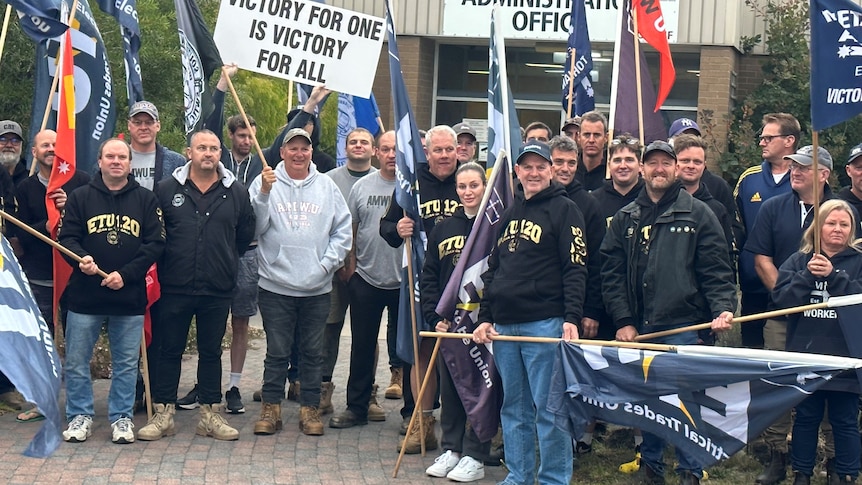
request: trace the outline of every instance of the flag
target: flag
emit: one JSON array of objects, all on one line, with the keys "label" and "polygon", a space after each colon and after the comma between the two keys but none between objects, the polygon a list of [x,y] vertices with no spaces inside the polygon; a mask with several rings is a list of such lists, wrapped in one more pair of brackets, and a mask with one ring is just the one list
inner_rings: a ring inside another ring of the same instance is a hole
[{"label": "flag", "polygon": [[[620,20],[618,40],[615,44],[611,95],[610,124],[614,131],[613,136],[624,133],[629,133],[636,137],[640,137],[635,62],[634,37],[630,7],[632,0],[627,0],[619,13]],[[668,137],[661,114],[644,109],[640,116],[643,121],[644,130],[643,139],[646,144],[656,140],[664,140]],[[641,85],[642,107],[656,104],[655,90],[651,80],[644,53],[641,48],[639,57],[641,76]]]},{"label": "flag", "polygon": [[61,0],[7,0],[6,2],[18,11],[20,25],[25,34],[29,36],[34,42],[42,42],[61,35],[69,28],[65,21],[68,15],[63,15],[63,10]]},{"label": "flag", "polygon": [[[449,332],[470,334],[475,330],[481,296],[484,286],[481,276],[488,268],[488,257],[501,231],[502,213],[514,200],[510,164],[504,151],[498,159],[502,162],[494,165],[482,204],[456,266],[443,292],[436,308],[436,313],[454,324]],[[461,340],[443,339],[440,349],[473,430],[481,441],[490,441],[497,431],[499,422],[499,411],[502,400],[501,382],[494,361],[491,345],[477,344],[468,338]]]},{"label": "flag", "polygon": [[810,9],[811,41],[811,66],[810,73],[812,130],[820,131],[842,122],[862,113],[862,83],[859,79],[857,71],[860,62],[856,57],[862,57],[862,29],[858,20],[862,15],[862,8],[850,0],[811,0]]},{"label": "flag", "polygon": [[[403,77],[394,25],[391,15],[389,0],[386,1],[386,9],[390,77],[395,118],[397,122],[396,131],[396,179],[395,200],[404,211],[405,215],[413,220],[414,226],[410,254],[405,249],[397,323],[398,333],[396,352],[401,359],[410,364],[414,364],[413,345],[414,339],[418,338],[413,331],[412,318],[416,318],[417,328],[422,328],[423,319],[419,299],[419,275],[423,267],[426,240],[419,208],[418,164],[426,163],[423,147]],[[412,278],[413,288],[409,287]],[[412,276],[408,270],[412,268]]]},{"label": "flag", "polygon": [[633,2],[637,13],[637,23],[638,33],[654,48],[658,51],[660,59],[660,76],[658,96],[655,105],[654,111],[658,112],[666,99],[675,81],[676,74],[670,50],[667,34],[659,0],[639,1]]},{"label": "flag", "polygon": [[[116,122],[116,105],[113,94],[112,76],[104,43],[87,0],[79,0],[74,23],[70,31],[72,44],[74,50],[75,102],[76,121],[75,128],[75,144],[77,169],[90,173],[98,157],[98,151],[100,144],[113,136]],[[43,120],[52,81],[58,66],[57,58],[61,53],[61,43],[59,38],[37,44],[35,87],[30,120]],[[55,95],[49,118],[48,126],[56,126],[59,99]],[[40,122],[30,123],[29,140],[33,138],[40,129]]]},{"label": "flag", "polygon": [[348,134],[357,127],[367,129],[375,139],[381,131],[379,121],[380,113],[373,92],[369,98],[363,98],[339,92],[338,101],[338,116],[336,140],[337,166],[344,166],[347,161],[346,140]]},{"label": "flag", "polygon": [[138,0],[97,0],[102,11],[115,17],[120,25],[124,44],[124,57],[126,74],[127,92],[128,103],[130,108],[135,102],[144,100],[139,53],[141,41],[136,2]]},{"label": "flag", "polygon": [[60,429],[67,424],[61,415],[59,398],[62,373],[60,359],[54,345],[49,327],[42,317],[25,276],[5,235],[0,242],[0,353],[3,357],[0,361],[0,371],[6,375],[28,402],[34,402],[46,419],[24,452],[26,456],[43,458],[49,456],[59,445],[61,440]]},{"label": "flag", "polygon": [[502,29],[495,29],[495,19],[498,14],[498,8],[496,5],[492,11],[489,53],[488,100],[488,146],[486,166],[490,168],[494,166],[497,154],[502,150],[510,154],[521,145],[521,139],[520,126],[506,72],[505,47]]},{"label": "flag", "polygon": [[[562,97],[563,111],[567,113],[567,119],[575,115],[579,116],[595,109],[594,93],[592,88],[590,74],[593,68],[593,63],[584,2],[580,1],[573,1],[571,10],[567,53],[564,68],[562,87]],[[570,88],[574,98],[570,101]],[[570,87],[570,82],[575,82],[574,87]]]},{"label": "flag", "polygon": [[799,353],[699,346],[679,346],[667,352],[560,343],[549,393],[548,411],[555,413],[557,425],[579,438],[592,418],[641,429],[654,434],[686,452],[700,467],[707,467],[736,453],[779,417],[844,370],[862,365],[858,359]]},{"label": "flag", "polygon": [[180,41],[180,47],[183,69],[183,84],[185,115],[185,131],[187,135],[202,127],[207,114],[213,109],[208,88],[209,81],[213,73],[222,67],[223,63],[217,48],[200,12],[195,0],[174,0]]}]

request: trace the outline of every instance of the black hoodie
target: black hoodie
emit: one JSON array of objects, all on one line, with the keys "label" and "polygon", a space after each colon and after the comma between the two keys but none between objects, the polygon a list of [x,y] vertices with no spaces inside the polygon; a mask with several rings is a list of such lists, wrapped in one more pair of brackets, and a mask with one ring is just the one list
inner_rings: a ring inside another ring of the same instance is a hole
[{"label": "black hoodie", "polygon": [[590,193],[597,201],[602,215],[605,221],[606,228],[610,225],[610,221],[617,212],[624,207],[635,200],[643,185],[643,180],[639,179],[635,185],[625,194],[618,193],[610,179],[601,188]]},{"label": "black hoodie", "polygon": [[461,206],[453,215],[437,224],[428,237],[425,260],[420,280],[420,296],[423,315],[426,323],[431,329],[443,318],[436,313],[436,307],[445,288],[454,270],[476,218],[468,218]]},{"label": "black hoodie", "polygon": [[98,275],[87,276],[78,269],[78,263],[65,257],[74,270],[64,294],[69,310],[82,314],[111,315],[143,315],[147,303],[145,277],[147,270],[161,255],[165,245],[165,232],[161,211],[154,193],[142,187],[129,175],[127,184],[115,192],[105,186],[100,173],[87,184],[73,191],[68,197],[58,235],[59,242],[78,256],[92,256],[99,269],[109,274],[116,270],[122,277],[124,286],[117,291],[101,285],[103,278]]},{"label": "black hoodie", "polygon": [[712,211],[716,216],[723,229],[728,245],[732,262],[736,248],[732,224],[732,219],[724,205],[712,195],[705,183],[701,181],[699,188],[691,195],[695,198],[705,203]]},{"label": "black hoodie", "polygon": [[[602,216],[598,203],[591,193],[587,192],[579,181],[575,179],[565,187],[568,198],[574,202],[582,213],[585,221],[587,252],[589,256],[588,263],[588,277],[584,307],[584,316],[598,321],[603,324],[608,323],[602,300],[601,287],[601,260],[599,254],[600,247],[606,231],[606,224]],[[609,330],[613,325],[608,325]]]},{"label": "black hoodie", "polygon": [[550,186],[526,200],[520,193],[512,206],[503,213],[502,232],[489,258],[489,269],[481,276],[485,285],[479,313],[478,323],[510,324],[536,321],[554,317],[563,317],[564,321],[580,325],[583,312],[588,260],[583,216],[577,206],[566,197],[565,188],[554,182]]}]

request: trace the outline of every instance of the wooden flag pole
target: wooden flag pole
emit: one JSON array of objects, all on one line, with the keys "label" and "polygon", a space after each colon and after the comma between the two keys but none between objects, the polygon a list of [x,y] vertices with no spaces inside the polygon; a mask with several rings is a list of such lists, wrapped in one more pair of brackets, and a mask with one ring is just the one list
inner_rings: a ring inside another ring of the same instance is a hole
[{"label": "wooden flag pole", "polygon": [[[428,367],[426,371],[421,385],[418,394],[415,398],[415,403],[420,404],[430,380],[431,373],[436,361],[442,340],[437,339],[430,358]],[[409,432],[418,416],[423,412],[420,409],[422,405],[415,406],[408,426],[408,431],[403,443],[399,452],[399,456],[396,462],[392,477],[396,479],[399,468],[405,453],[407,436],[409,436]],[[420,440],[423,450],[422,454],[424,457],[424,435],[420,433]],[[433,332],[420,332],[419,336],[425,336],[428,334],[436,334]],[[420,418],[420,429],[423,424]]]},{"label": "wooden flag pole", "polygon": [[230,77],[227,71],[227,66],[223,66],[222,69],[230,91],[242,118],[251,135],[256,151],[261,160],[262,167],[267,168],[268,164],[257,139],[256,134],[244,110],[240,100]]},{"label": "wooden flag pole", "polygon": [[575,48],[571,48],[571,64],[569,72],[569,84],[567,109],[567,113],[566,120],[572,118],[573,99],[574,81],[574,76],[576,59],[575,57],[577,52]]},{"label": "wooden flag pole", "polygon": [[[812,192],[814,201],[812,208],[814,212],[811,225],[816,229],[819,219],[820,199],[821,195],[818,190],[819,186],[819,159],[818,155],[819,147],[819,133],[815,130],[812,134],[812,146],[813,150],[812,157],[813,161],[812,165],[813,175],[812,184],[813,182]],[[813,230],[813,249],[815,254],[820,254],[821,250],[821,235],[819,230]]]},{"label": "wooden flag pole", "polygon": [[637,105],[638,121],[639,139],[642,146],[645,145],[645,141],[643,121],[643,106],[641,81],[642,73],[641,74],[639,35],[637,19],[637,10],[631,1],[631,15],[633,27],[633,33],[636,81]]},{"label": "wooden flag pole", "polygon": [[[408,284],[410,293],[411,331],[414,358],[414,362],[412,367],[413,377],[413,382],[420,383],[419,368],[419,357],[418,326],[416,316],[416,307],[415,296],[416,282],[414,278],[412,251],[413,246],[411,237],[404,239],[407,254],[408,276]],[[421,419],[419,423],[420,433],[420,440],[421,456],[425,455],[424,439],[426,431],[424,428],[424,423]],[[422,412],[422,404],[420,399],[416,396],[414,410],[414,415],[416,411]],[[429,366],[427,372],[432,368]],[[408,426],[408,435],[410,429]],[[397,465],[395,472],[397,474]]]},{"label": "wooden flag pole", "polygon": [[12,8],[10,3],[6,5],[2,29],[0,32],[0,59],[2,59],[3,52],[8,31]]},{"label": "wooden flag pole", "polygon": [[[625,348],[662,351],[670,351],[676,349],[676,345],[656,344],[632,342],[612,341],[581,339],[564,341],[581,345],[592,345]],[[558,343],[564,340],[562,338],[546,337],[535,337],[513,336],[498,335],[489,337],[494,341],[504,341],[534,343]],[[453,339],[463,339],[472,337],[472,333],[436,332],[424,331],[419,333],[421,337],[444,339],[446,338]]]}]

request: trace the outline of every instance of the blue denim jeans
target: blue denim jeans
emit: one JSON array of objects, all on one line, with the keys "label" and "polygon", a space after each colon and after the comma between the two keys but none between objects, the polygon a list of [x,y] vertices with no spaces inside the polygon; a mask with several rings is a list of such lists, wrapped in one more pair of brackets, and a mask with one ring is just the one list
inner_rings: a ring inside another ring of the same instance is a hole
[{"label": "blue denim jeans", "polygon": [[259,306],[267,341],[267,349],[264,364],[264,374],[262,390],[262,401],[269,403],[281,403],[285,396],[285,385],[294,337],[298,328],[299,343],[296,347],[299,359],[300,401],[302,406],[319,406],[323,359],[323,341],[325,322],[330,306],[330,293],[309,297],[293,297],[278,294],[259,288]]},{"label": "blue denim jeans", "polygon": [[[567,485],[571,479],[573,463],[571,437],[555,425],[553,414],[546,410],[550,382],[556,355],[552,347],[544,343],[497,341],[493,346],[495,361],[501,377],[504,395],[501,413],[506,464],[509,470],[505,483],[523,485],[536,483]],[[500,335],[518,336],[557,337],[562,335],[563,318],[552,318],[544,320],[495,326]],[[539,464],[536,463],[536,439],[538,435]]]},{"label": "blue denim jeans", "polygon": [[67,315],[65,376],[66,386],[66,413],[69,420],[78,415],[94,416],[94,402],[90,366],[93,350],[103,324],[107,322],[107,329],[112,361],[112,377],[108,400],[108,416],[111,423],[122,417],[132,417],[136,383],[138,358],[142,339],[143,315],[116,316],[112,315],[85,315],[69,311]]},{"label": "blue denim jeans", "polygon": [[828,419],[832,425],[835,447],[835,473],[842,477],[846,475],[856,478],[860,468],[860,437],[856,422],[859,395],[850,392],[830,391],[817,391],[796,406],[796,416],[793,426],[791,461],[793,470],[811,476],[815,464],[819,430],[826,406],[828,403]]},{"label": "blue denim jeans", "polygon": [[[663,454],[665,446],[665,441],[652,433],[642,432],[643,440],[641,447],[641,460],[660,476],[664,476],[664,472],[665,464],[663,460]],[[697,332],[691,331],[650,340],[650,343],[657,343],[673,345],[693,345],[697,344],[698,338]],[[687,453],[678,448],[675,448],[676,455],[679,465],[676,472],[689,471],[698,477],[702,477],[702,468],[696,465]]]}]

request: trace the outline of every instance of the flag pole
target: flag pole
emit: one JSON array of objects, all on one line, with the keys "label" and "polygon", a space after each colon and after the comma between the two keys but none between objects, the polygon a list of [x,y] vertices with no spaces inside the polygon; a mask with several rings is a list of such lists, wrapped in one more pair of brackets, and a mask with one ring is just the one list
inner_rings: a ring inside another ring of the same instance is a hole
[{"label": "flag pole", "polygon": [[569,73],[569,84],[567,109],[567,113],[566,120],[572,118],[573,99],[574,79],[576,56],[577,52],[575,48],[571,48],[571,57],[570,55],[571,63]]},{"label": "flag pole", "polygon": [[[420,383],[419,366],[419,361],[420,357],[418,337],[419,333],[416,316],[416,307],[415,296],[416,282],[414,278],[412,251],[413,247],[412,236],[405,239],[405,250],[407,254],[408,278],[408,289],[414,294],[409,295],[412,335],[414,363],[412,367],[413,375],[413,382]],[[420,419],[420,447],[421,455],[424,456],[425,452],[424,440],[425,436],[424,422]],[[417,410],[423,412],[421,399],[417,396],[414,401],[414,417]],[[431,369],[430,364],[426,373]],[[403,445],[401,453],[403,456]],[[408,435],[410,429],[408,426]],[[397,473],[397,467],[394,473]],[[411,418],[411,426],[413,421]]]},{"label": "flag pole", "polygon": [[617,106],[617,101],[619,86],[620,56],[621,50],[621,43],[624,15],[624,7],[618,9],[617,30],[614,46],[614,55],[612,63],[612,79],[610,99],[610,108],[606,148],[606,168],[605,179],[610,179],[610,167],[609,163],[610,155],[610,142],[613,138]]},{"label": "flag pole", "polygon": [[[438,353],[442,340],[437,339],[434,346],[424,377],[417,396],[415,398],[415,403],[420,404],[427,387],[429,383],[432,369],[435,364]],[[399,456],[396,462],[392,477],[397,479],[397,474],[404,456],[406,448],[406,440],[409,435],[409,431],[417,418],[417,413],[421,413],[421,405],[415,406],[408,426],[408,431],[403,443],[399,452]],[[422,451],[424,457],[424,435],[422,435],[420,440]],[[421,337],[427,334],[435,334],[435,332],[423,332],[418,333]],[[423,420],[420,419],[420,430],[423,425]],[[418,369],[415,374],[418,376]]]},{"label": "flag pole", "polygon": [[[677,345],[656,344],[633,342],[611,341],[602,340],[582,339],[565,340],[561,338],[547,337],[537,337],[515,336],[498,335],[488,337],[494,341],[502,341],[532,343],[558,343],[563,341],[580,345],[591,345],[661,351],[671,351],[676,349]],[[422,331],[419,336],[425,337],[441,339],[463,339],[472,337],[472,333],[440,332]]]},{"label": "flag pole", "polygon": [[[832,297],[824,302],[810,304],[783,309],[752,314],[733,318],[730,323],[746,323],[751,321],[771,319],[777,317],[816,309],[833,308],[845,306],[862,304],[862,294],[855,294],[846,296]],[[704,323],[662,331],[639,335],[633,340],[639,342],[656,338],[687,332],[711,328],[711,322]]]},{"label": "flag pole", "polygon": [[635,67],[636,86],[639,139],[642,146],[645,145],[644,127],[643,118],[643,105],[641,80],[642,76],[640,58],[640,47],[638,26],[637,17],[637,10],[632,3],[628,3],[631,7],[631,13],[633,32]]},{"label": "flag pole", "polygon": [[293,107],[294,81],[293,80],[289,80],[288,93],[288,98],[287,103],[288,107],[288,111],[292,111]]},{"label": "flag pole", "polygon": [[[53,79],[41,125],[40,131],[46,129],[55,92],[58,86],[59,78],[59,69],[57,69]],[[70,29],[74,20],[79,0],[74,0],[72,5],[67,24]],[[31,176],[35,171],[35,162],[31,166]]]},{"label": "flag pole", "polygon": [[5,12],[2,29],[2,32],[0,32],[0,59],[2,59],[2,55],[4,48],[9,26],[11,13],[12,9],[11,4],[7,4],[6,7]]},{"label": "flag pole", "polygon": [[227,66],[222,66],[222,71],[227,82],[230,91],[236,105],[245,124],[249,129],[255,148],[264,168],[268,166],[267,162],[255,134],[255,130],[251,129],[251,124],[246,114],[230,77],[227,72]]},{"label": "flag pole", "polygon": [[[811,225],[816,229],[819,221],[820,197],[818,188],[819,184],[819,159],[818,155],[819,147],[819,131],[813,131],[812,136],[812,143],[813,151],[812,155],[813,163],[813,182],[812,192],[814,200],[812,208],[814,213]],[[813,249],[815,254],[821,253],[821,230],[813,230]]]}]

